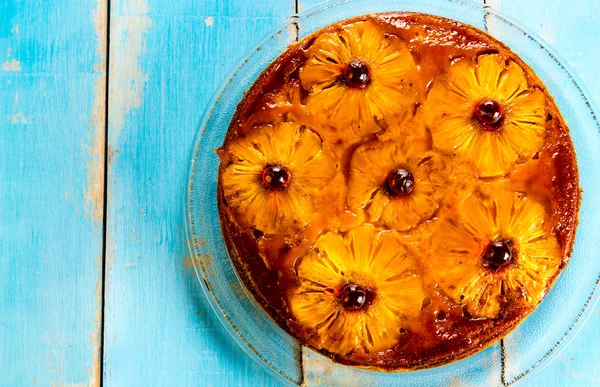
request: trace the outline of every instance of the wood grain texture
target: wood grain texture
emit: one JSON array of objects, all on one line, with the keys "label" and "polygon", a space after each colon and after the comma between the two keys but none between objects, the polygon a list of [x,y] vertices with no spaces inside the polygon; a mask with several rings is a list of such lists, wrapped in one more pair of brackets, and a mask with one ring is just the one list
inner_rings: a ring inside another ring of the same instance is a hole
[{"label": "wood grain texture", "polygon": [[277,381],[251,360],[231,339],[217,320],[202,293],[191,266],[184,231],[185,190],[194,136],[207,102],[228,71],[260,38],[293,12],[293,1],[179,1],[113,0],[111,4],[109,102],[109,140],[110,158],[109,173],[105,327],[105,386],[199,385],[203,386],[278,385]]},{"label": "wood grain texture", "polygon": [[100,386],[101,278],[104,154],[105,67],[107,11],[106,2],[94,0],[35,2],[0,0],[0,386],[59,385]]}]

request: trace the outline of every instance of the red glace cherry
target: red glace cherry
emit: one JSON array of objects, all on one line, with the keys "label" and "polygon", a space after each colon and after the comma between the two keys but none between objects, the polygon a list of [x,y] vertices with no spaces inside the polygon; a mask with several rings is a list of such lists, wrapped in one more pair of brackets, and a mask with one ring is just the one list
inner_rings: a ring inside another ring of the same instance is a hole
[{"label": "red glace cherry", "polygon": [[505,266],[511,262],[513,258],[513,253],[511,249],[511,242],[502,240],[498,241],[492,242],[487,246],[482,255],[482,259],[485,265],[493,269],[498,269]]},{"label": "red glace cherry", "polygon": [[362,309],[368,304],[368,290],[359,285],[353,284],[346,284],[341,290],[338,298],[340,301],[344,309],[350,311],[354,311]]},{"label": "red glace cherry", "polygon": [[407,196],[413,191],[414,187],[414,178],[411,172],[404,168],[400,168],[394,170],[388,174],[385,183],[385,187],[389,195],[397,197]]},{"label": "red glace cherry", "polygon": [[261,178],[263,184],[271,191],[280,191],[286,188],[289,184],[291,180],[291,174],[283,167],[279,165],[270,165],[265,168],[262,173]]},{"label": "red glace cherry", "polygon": [[365,88],[370,82],[370,75],[368,66],[363,62],[359,60],[354,60],[350,63],[343,69],[341,77],[342,82],[349,87],[354,88]]},{"label": "red glace cherry", "polygon": [[495,131],[499,129],[501,121],[503,118],[503,109],[501,105],[497,102],[493,100],[484,100],[478,104],[475,108],[474,114],[476,118],[480,121],[484,130],[489,131]]}]

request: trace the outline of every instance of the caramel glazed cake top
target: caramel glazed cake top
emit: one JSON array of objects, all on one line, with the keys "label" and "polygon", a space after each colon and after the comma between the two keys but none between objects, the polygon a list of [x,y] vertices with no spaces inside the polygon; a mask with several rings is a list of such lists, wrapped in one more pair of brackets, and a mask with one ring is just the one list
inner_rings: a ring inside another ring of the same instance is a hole
[{"label": "caramel glazed cake top", "polygon": [[407,370],[441,365],[478,352],[503,337],[536,308],[568,261],[572,248],[580,199],[576,160],[568,129],[549,93],[534,72],[503,44],[471,26],[433,16],[410,13],[366,15],[329,26],[294,44],[264,71],[240,103],[222,147],[217,150],[221,160],[218,195],[222,227],[232,259],[245,284],[275,322],[301,342],[342,363],[383,370]]}]

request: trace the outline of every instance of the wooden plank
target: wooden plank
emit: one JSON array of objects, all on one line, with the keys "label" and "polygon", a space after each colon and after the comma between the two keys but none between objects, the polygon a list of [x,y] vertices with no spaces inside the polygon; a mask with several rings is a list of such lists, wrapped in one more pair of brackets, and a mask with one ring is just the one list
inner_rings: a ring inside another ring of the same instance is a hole
[{"label": "wooden plank", "polygon": [[[591,94],[592,99],[598,104],[600,100],[600,71],[597,64],[600,59],[600,44],[597,39],[600,20],[600,12],[594,0],[571,1],[561,0],[533,0],[526,2],[502,0],[487,0],[487,4],[522,23],[546,40],[567,62],[575,71]],[[545,369],[532,379],[529,383],[536,386],[559,385],[564,386],[577,385],[586,386],[597,385],[600,381],[600,369],[594,365],[600,364],[600,305],[597,305],[590,317],[579,333],[560,355]],[[524,371],[518,361],[507,360],[506,366],[507,382]],[[519,340],[518,334],[513,340]],[[511,345],[510,339],[506,347]]]},{"label": "wooden plank", "polygon": [[111,4],[109,102],[109,172],[105,341],[105,386],[153,385],[224,385],[279,385],[278,381],[247,357],[221,326],[205,300],[191,266],[184,233],[184,210],[187,177],[195,132],[206,103],[224,76],[245,53],[294,10],[294,2],[265,0],[149,2],[145,0],[113,0]]},{"label": "wooden plank", "polygon": [[0,384],[8,386],[35,385],[58,385],[100,386],[100,352],[102,284],[101,274],[103,209],[105,73],[107,4],[104,0],[56,0],[52,2],[2,1],[0,7],[0,358]]}]

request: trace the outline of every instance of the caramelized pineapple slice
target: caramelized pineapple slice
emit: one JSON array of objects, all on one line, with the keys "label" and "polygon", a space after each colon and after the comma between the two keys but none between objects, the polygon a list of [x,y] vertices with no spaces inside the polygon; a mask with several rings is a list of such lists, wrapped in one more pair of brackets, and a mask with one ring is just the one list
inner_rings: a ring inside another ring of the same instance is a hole
[{"label": "caramelized pineapple slice", "polygon": [[411,54],[402,40],[395,36],[387,35],[376,21],[361,21],[346,25],[337,31],[320,34],[307,51],[308,60],[299,75],[304,88],[310,93],[307,100],[308,109],[315,114],[323,114],[331,125],[343,131],[349,130],[360,135],[381,131],[381,122],[388,116],[407,110],[412,110],[416,93],[416,67]]},{"label": "caramelized pineapple slice", "polygon": [[420,279],[416,274],[415,262],[398,240],[388,232],[378,232],[374,227],[364,225],[351,229],[345,236],[332,232],[325,234],[318,239],[309,254],[302,258],[297,270],[299,285],[292,293],[289,300],[290,310],[301,325],[313,332],[313,346],[340,355],[347,355],[353,352],[374,353],[386,350],[397,344],[403,322],[403,316],[413,316],[419,312],[424,296]]},{"label": "caramelized pineapple slice", "polygon": [[227,164],[222,175],[222,185],[225,199],[229,207],[237,213],[237,217],[244,226],[251,227],[267,234],[273,234],[285,232],[304,226],[313,218],[320,203],[322,190],[336,173],[336,166],[333,160],[323,152],[320,137],[308,128],[292,123],[284,123],[273,126],[267,126],[256,129],[246,137],[238,139],[229,145],[221,154]]},{"label": "caramelized pineapple slice", "polygon": [[546,211],[543,205],[524,195],[497,188],[492,190],[492,197],[486,198],[477,193],[471,194],[462,204],[459,218],[445,220],[433,237],[433,252],[430,258],[433,274],[443,291],[474,317],[494,318],[499,316],[505,296],[510,291],[527,306],[535,306],[544,296],[552,279],[557,273],[562,261],[561,249],[557,240],[545,222]]},{"label": "caramelized pineapple slice", "polygon": [[478,56],[476,63],[464,58],[452,64],[447,74],[438,77],[434,82],[424,106],[424,115],[431,132],[435,146],[444,151],[460,154],[475,164],[481,177],[497,176],[512,172],[516,163],[521,163],[532,157],[544,143],[546,135],[545,121],[546,117],[545,96],[542,90],[529,86],[523,69],[513,61],[506,61],[498,54]]},{"label": "caramelized pineapple slice", "polygon": [[430,218],[439,205],[445,194],[448,181],[445,175],[445,164],[440,154],[427,150],[426,145],[420,142],[398,141],[391,140],[383,143],[369,143],[357,148],[351,162],[348,192],[348,203],[351,210],[356,211],[361,208],[365,208],[373,223],[399,230],[409,230],[422,221]]}]

